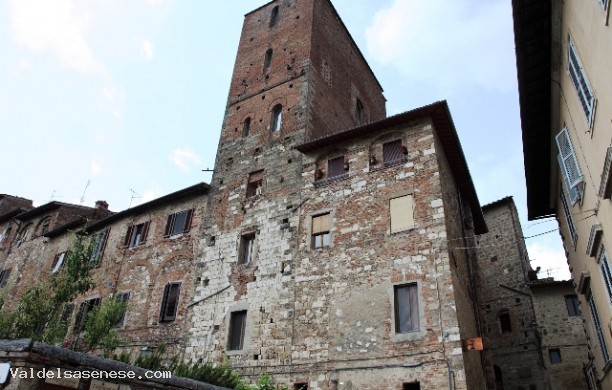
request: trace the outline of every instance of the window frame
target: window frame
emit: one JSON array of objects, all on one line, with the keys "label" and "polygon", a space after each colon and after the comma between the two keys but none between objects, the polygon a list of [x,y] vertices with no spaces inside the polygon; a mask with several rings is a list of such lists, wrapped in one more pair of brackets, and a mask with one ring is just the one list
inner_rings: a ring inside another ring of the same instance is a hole
[{"label": "window frame", "polygon": [[549,360],[551,364],[558,364],[562,363],[562,359],[561,352],[560,348],[550,348],[548,349],[549,355]]},{"label": "window frame", "polygon": [[110,227],[107,228],[94,234],[92,238],[93,242],[93,249],[90,258],[90,263],[95,267],[100,266],[103,255],[109,235],[110,231]]},{"label": "window frame", "polygon": [[240,243],[238,256],[237,263],[239,265],[246,265],[251,263],[254,261],[256,253],[256,232],[249,232],[241,235],[240,239]]},{"label": "window frame", "polygon": [[582,200],[584,188],[584,177],[581,170],[569,132],[566,126],[555,136],[556,143],[559,152],[557,158],[564,184],[568,192],[572,206]]},{"label": "window frame", "polygon": [[560,196],[562,205],[566,219],[567,224],[571,239],[574,247],[576,246],[578,236],[573,220],[570,207],[569,206],[566,199],[565,194],[561,187],[561,192]]},{"label": "window frame", "polygon": [[579,298],[576,294],[572,294],[564,296],[567,310],[568,311],[568,315],[569,317],[580,316],[582,315]]},{"label": "window frame", "polygon": [[587,302],[589,306],[589,310],[593,321],[592,322],[597,338],[599,345],[599,349],[602,353],[603,362],[604,366],[610,362],[610,357],[607,345],[606,346],[603,330],[596,303],[593,295],[590,289],[587,294]]},{"label": "window frame", "polygon": [[124,248],[131,248],[145,244],[147,239],[150,223],[150,221],[146,221],[138,224],[133,224],[129,226],[124,239]]},{"label": "window frame", "polygon": [[54,258],[51,269],[51,274],[54,274],[60,271],[63,266],[66,256],[68,255],[68,251],[58,252],[54,257]]},{"label": "window frame", "polygon": [[[392,166],[400,163],[405,160],[403,150],[403,144],[402,139],[397,139],[382,143],[382,160],[384,166]],[[387,155],[390,159],[385,158]],[[386,149],[389,152],[385,153]],[[391,157],[396,157],[392,160]]]},{"label": "window frame", "polygon": [[[182,282],[178,281],[173,282],[169,282],[165,284],[164,291],[161,302],[160,308],[159,323],[171,322],[175,321],[178,314],[178,310],[180,301],[180,297]],[[174,307],[170,306],[171,298],[175,298],[173,303]],[[170,307],[172,309],[169,314]],[[172,293],[175,296],[171,296]]]},{"label": "window frame", "polygon": [[[393,287],[393,301],[394,323],[394,332],[396,335],[415,334],[420,333],[422,328],[421,321],[421,308],[419,286],[417,282],[412,282],[395,285]],[[402,302],[400,302],[400,294],[403,290],[408,297],[404,297],[404,302],[408,304],[402,307]],[[407,323],[402,324],[402,317],[406,317]],[[402,309],[406,310],[406,314],[402,312]],[[416,319],[413,318],[416,314]]]},{"label": "window frame", "polygon": [[568,47],[567,58],[568,64],[567,69],[571,82],[574,86],[578,99],[586,120],[589,129],[591,129],[593,125],[596,106],[596,99],[591,85],[575,45],[570,35],[568,35]]},{"label": "window frame", "polygon": [[33,225],[32,221],[28,223],[21,229],[19,231],[16,238],[17,246],[20,246],[23,242],[27,241],[28,237],[29,231]]},{"label": "window frame", "polygon": [[279,24],[278,23],[279,10],[279,6],[275,6],[272,10],[271,13],[269,25],[270,28],[274,27]]},{"label": "window frame", "polygon": [[499,312],[497,316],[499,323],[499,329],[501,334],[512,333],[512,318],[511,318],[509,310],[505,309]]},{"label": "window frame", "polygon": [[[311,227],[310,231],[311,235],[311,249],[319,249],[329,247],[331,246],[331,237],[332,219],[332,215],[331,211],[327,211],[313,215],[311,215]],[[324,220],[322,219],[327,215],[327,223],[323,224]],[[320,220],[321,227],[317,227],[318,220]],[[319,242],[319,237],[321,238]]]},{"label": "window frame", "polygon": [[[184,234],[190,231],[194,210],[193,208],[179,211],[173,213],[168,215],[166,224],[164,232],[164,237],[166,238],[179,235]],[[179,216],[184,216],[183,226],[177,225],[177,220],[179,220]],[[177,230],[177,226],[180,228]]]},{"label": "window frame", "polygon": [[[242,351],[245,346],[245,337],[247,324],[248,314],[248,310],[238,310],[230,313],[228,334],[227,351]],[[236,335],[236,328],[237,324],[239,327],[238,333]]]},{"label": "window frame", "polygon": [[250,115],[243,120],[243,124],[242,137],[244,138],[248,137],[250,132],[251,122],[252,121]]},{"label": "window frame", "polygon": [[129,305],[129,301],[131,296],[131,291],[123,291],[118,293],[116,293],[114,298],[119,301],[122,302],[126,302],[126,308],[121,317],[113,326],[113,328],[120,328],[124,327],[125,323],[125,319],[127,314],[127,305]]},{"label": "window frame", "polygon": [[357,125],[361,125],[365,124],[365,106],[364,106],[362,101],[358,98],[356,98],[355,105],[355,114]]},{"label": "window frame", "polygon": [[272,58],[273,54],[273,50],[272,48],[268,48],[265,53],[264,58],[263,70],[264,74],[268,72],[271,66]]},{"label": "window frame", "polygon": [[83,301],[79,304],[79,308],[76,316],[74,325],[73,329],[73,333],[76,334],[81,332],[85,324],[87,318],[87,314],[92,311],[101,304],[101,297],[94,297],[96,298],[91,298]]},{"label": "window frame", "polygon": [[280,132],[282,128],[282,112],[283,108],[282,104],[277,104],[273,107],[272,112],[270,128],[271,132],[274,133]]},{"label": "window frame", "polygon": [[265,173],[266,172],[262,169],[249,173],[247,180],[246,198],[252,198],[261,195],[263,192],[263,188]]},{"label": "window frame", "polygon": [[339,180],[347,177],[347,171],[345,168],[345,156],[341,155],[327,160],[327,180],[332,181]]},{"label": "window frame", "polygon": [[609,301],[612,305],[612,266],[610,262],[610,258],[607,252],[605,246],[601,245],[599,252],[597,256],[597,261],[599,265],[603,280],[605,289],[607,293]]}]

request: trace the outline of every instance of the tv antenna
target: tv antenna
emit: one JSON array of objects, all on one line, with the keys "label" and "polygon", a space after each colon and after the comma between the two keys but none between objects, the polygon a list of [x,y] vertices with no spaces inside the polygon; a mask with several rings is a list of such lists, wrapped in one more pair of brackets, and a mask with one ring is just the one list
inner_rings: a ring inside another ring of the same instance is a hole
[{"label": "tv antenna", "polygon": [[128,208],[128,209],[131,208],[131,205],[134,199],[141,198],[143,197],[141,196],[133,190],[134,189],[129,188],[132,194]]},{"label": "tv antenna", "polygon": [[82,205],[84,203],[85,199],[85,194],[90,184],[91,180],[89,178],[86,184],[85,188],[82,195],[80,199],[80,204]]}]

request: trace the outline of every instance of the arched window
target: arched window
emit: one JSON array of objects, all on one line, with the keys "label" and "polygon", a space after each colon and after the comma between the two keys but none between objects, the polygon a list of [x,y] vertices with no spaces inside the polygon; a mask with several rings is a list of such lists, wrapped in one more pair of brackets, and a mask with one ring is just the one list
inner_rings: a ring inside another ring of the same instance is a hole
[{"label": "arched window", "polygon": [[266,52],[264,60],[264,72],[267,72],[271,64],[273,51],[270,47]]},{"label": "arched window", "polygon": [[242,135],[243,137],[247,137],[249,134],[250,129],[251,119],[252,118],[248,117],[244,120],[243,125],[243,131]]},{"label": "arched window", "polygon": [[360,125],[364,123],[365,115],[363,103],[358,99],[356,101],[356,115],[357,123]]},{"label": "arched window", "polygon": [[271,15],[269,28],[270,27],[274,27],[277,23],[278,19],[278,14],[279,8],[280,7],[276,6],[272,9]]},{"label": "arched window", "polygon": [[271,130],[273,132],[277,132],[281,129],[282,123],[282,106],[281,104],[277,104],[273,109],[272,113]]},{"label": "arched window", "polygon": [[32,223],[29,223],[21,229],[17,237],[17,244],[18,246],[22,244],[23,242],[27,240],[28,236],[28,234],[32,226]]},{"label": "arched window", "polygon": [[39,234],[42,235],[43,235],[49,231],[51,221],[51,217],[47,216],[48,217],[43,218],[40,223],[39,226],[40,226],[39,230]]}]

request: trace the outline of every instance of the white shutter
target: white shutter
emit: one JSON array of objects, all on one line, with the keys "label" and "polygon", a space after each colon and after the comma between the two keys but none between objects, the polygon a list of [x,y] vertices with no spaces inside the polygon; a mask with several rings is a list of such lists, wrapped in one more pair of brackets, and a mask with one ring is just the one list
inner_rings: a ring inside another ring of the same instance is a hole
[{"label": "white shutter", "polygon": [[563,128],[556,137],[556,140],[559,151],[558,159],[560,167],[570,198],[572,205],[573,205],[581,199],[582,193],[582,186],[583,178],[570,137],[567,128]]}]

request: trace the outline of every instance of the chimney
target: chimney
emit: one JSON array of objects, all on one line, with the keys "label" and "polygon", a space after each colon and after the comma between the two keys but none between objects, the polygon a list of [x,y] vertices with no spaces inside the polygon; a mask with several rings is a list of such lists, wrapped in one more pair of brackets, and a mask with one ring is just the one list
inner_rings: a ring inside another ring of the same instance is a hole
[{"label": "chimney", "polygon": [[95,202],[95,208],[99,210],[106,211],[108,211],[108,206],[109,206],[107,202],[103,200],[99,200]]}]

